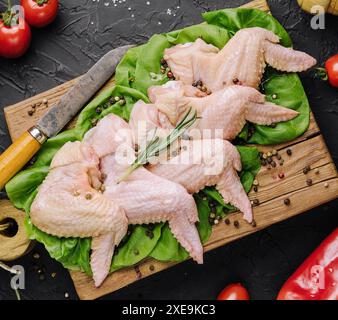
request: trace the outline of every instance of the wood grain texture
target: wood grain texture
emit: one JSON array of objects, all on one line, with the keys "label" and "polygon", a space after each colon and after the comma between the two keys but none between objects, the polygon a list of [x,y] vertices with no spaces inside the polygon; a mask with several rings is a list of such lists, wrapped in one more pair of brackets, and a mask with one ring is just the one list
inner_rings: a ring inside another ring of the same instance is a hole
[{"label": "wood grain texture", "polygon": [[18,230],[16,234],[12,237],[7,236],[5,231],[0,232],[0,261],[10,261],[22,256],[24,254],[29,250],[31,242],[28,238],[25,230],[24,223],[25,213],[13,207],[9,200],[0,200],[0,225],[10,219],[14,219],[18,226]]},{"label": "wood grain texture", "polygon": [[[278,222],[289,218],[338,197],[338,178],[336,170],[312,113],[311,114],[309,130],[300,137],[291,142],[273,146],[258,146],[261,151],[276,149],[285,161],[283,165],[269,170],[263,166],[256,178],[259,182],[258,192],[251,191],[249,195],[251,200],[259,199],[260,205],[254,208],[254,212],[257,228],[253,227],[242,220],[241,216],[235,213],[230,216],[231,226],[221,223],[213,228],[213,232],[211,237],[204,247],[205,251],[211,250]],[[140,273],[133,268],[124,269],[116,272],[109,276],[100,288],[95,288],[93,281],[83,273],[71,271],[71,276],[80,299],[94,299],[122,288],[127,285],[175,265],[177,263],[164,263],[150,259],[138,265]],[[78,79],[76,79],[12,106],[5,108],[5,114],[12,140],[16,138],[25,130],[35,124],[48,107],[54,104]],[[265,0],[254,0],[243,7],[257,8],[270,13],[269,8]],[[33,104],[41,102],[46,98],[49,102],[48,106],[41,104],[34,115],[29,116],[27,112]],[[305,176],[302,171],[307,164],[313,169]],[[233,227],[233,220],[237,220],[241,223],[239,230]],[[291,158],[285,153],[288,148],[293,149]],[[289,198],[291,203],[288,207],[283,202],[285,198]],[[314,184],[309,187],[305,181],[310,178]],[[111,79],[104,87],[113,85],[115,79]],[[277,174],[284,173],[285,177],[281,179]],[[320,171],[315,174],[316,168]]]}]

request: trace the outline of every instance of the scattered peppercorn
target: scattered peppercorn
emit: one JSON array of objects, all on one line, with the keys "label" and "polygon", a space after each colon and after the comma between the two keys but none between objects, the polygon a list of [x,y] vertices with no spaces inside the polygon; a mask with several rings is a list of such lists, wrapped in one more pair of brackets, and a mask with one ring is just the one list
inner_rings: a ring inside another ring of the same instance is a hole
[{"label": "scattered peppercorn", "polygon": [[149,268],[150,271],[154,271],[155,269],[154,265],[150,265]]},{"label": "scattered peppercorn", "polygon": [[259,184],[258,180],[255,179],[253,182],[254,187],[255,186],[258,186]]},{"label": "scattered peppercorn", "polygon": [[267,159],[268,157],[266,153],[264,153],[262,157],[264,158],[262,159]]},{"label": "scattered peppercorn", "polygon": [[219,220],[217,219],[215,219],[214,222],[215,225],[219,224]]},{"label": "scattered peppercorn", "polygon": [[330,187],[329,186],[329,185],[326,181],[324,184],[325,189],[326,188]]},{"label": "scattered peppercorn", "polygon": [[67,291],[64,295],[67,300],[69,297],[69,293]]},{"label": "scattered peppercorn", "polygon": [[102,108],[101,107],[97,107],[95,111],[98,115],[99,114],[102,112]]},{"label": "scattered peppercorn", "polygon": [[142,274],[139,268],[139,266],[135,266],[134,269],[136,273],[138,279],[141,279],[142,278]]},{"label": "scattered peppercorn", "polygon": [[276,156],[277,154],[277,150],[273,149],[272,151],[272,155]]},{"label": "scattered peppercorn", "polygon": [[292,154],[292,150],[291,149],[287,149],[286,151],[287,155],[291,156]]},{"label": "scattered peppercorn", "polygon": [[217,205],[217,202],[214,200],[212,198],[209,202],[209,206],[212,207]]},{"label": "scattered peppercorn", "polygon": [[272,98],[275,99],[277,98],[277,95],[276,94],[272,94]]},{"label": "scattered peppercorn", "polygon": [[234,226],[237,228],[239,228],[239,223],[236,219],[234,222]]},{"label": "scattered peppercorn", "polygon": [[210,210],[212,213],[216,213],[216,206],[212,206],[211,205]]},{"label": "scattered peppercorn", "polygon": [[281,180],[282,179],[285,177],[284,172],[283,174],[282,172],[278,174],[278,176]]},{"label": "scattered peppercorn", "polygon": [[214,218],[216,217],[215,213],[212,213],[208,216],[213,219]]},{"label": "scattered peppercorn", "polygon": [[307,179],[306,182],[308,186],[311,186],[313,183],[312,179]]},{"label": "scattered peppercorn", "polygon": [[268,159],[267,157],[267,161],[270,165],[271,164],[273,160],[272,159],[270,156]]},{"label": "scattered peppercorn", "polygon": [[253,202],[254,205],[257,206],[258,206],[260,202],[259,201],[258,199],[254,199]]},{"label": "scattered peppercorn", "polygon": [[34,111],[32,110],[30,110],[27,112],[29,116],[32,116],[34,113]]},{"label": "scattered peppercorn", "polygon": [[230,220],[229,219],[225,219],[224,221],[226,225],[230,225]]},{"label": "scattered peppercorn", "polygon": [[163,58],[160,60],[160,63],[162,66],[167,64],[166,60]]},{"label": "scattered peppercorn", "polygon": [[167,77],[169,78],[173,78],[173,73],[170,71],[167,72]]},{"label": "scattered peppercorn", "polygon": [[256,186],[255,185],[253,189],[255,193],[256,192],[258,191],[258,187]]},{"label": "scattered peppercorn", "polygon": [[315,170],[315,174],[319,175],[317,174],[319,174],[319,169],[317,167]]},{"label": "scattered peppercorn", "polygon": [[85,197],[87,200],[91,200],[92,198],[92,194],[90,193],[86,193]]},{"label": "scattered peppercorn", "polygon": [[203,85],[201,80],[199,80],[196,82],[196,86],[202,86]]},{"label": "scattered peppercorn", "polygon": [[124,106],[126,103],[125,99],[120,99],[118,103],[119,103],[120,106]]},{"label": "scattered peppercorn", "polygon": [[275,128],[276,127],[276,123],[272,123],[270,126],[271,128]]},{"label": "scattered peppercorn", "polygon": [[306,174],[311,170],[310,167],[311,166],[306,165],[308,166],[304,167],[303,172],[305,174]]},{"label": "scattered peppercorn", "polygon": [[272,167],[276,167],[276,162],[274,161],[272,161],[271,164]]},{"label": "scattered peppercorn", "polygon": [[252,227],[256,227],[257,225],[255,220],[251,220],[253,221],[251,223]]},{"label": "scattered peppercorn", "polygon": [[148,230],[147,229],[146,234],[150,239],[153,239],[154,237],[154,233],[152,231]]},{"label": "scattered peppercorn", "polygon": [[239,84],[239,82],[240,82],[238,78],[234,78],[233,81],[234,84]]},{"label": "scattered peppercorn", "polygon": [[34,253],[33,256],[34,259],[39,259],[40,257],[39,253]]},{"label": "scattered peppercorn", "polygon": [[290,202],[291,203],[289,198],[285,198],[287,199],[284,199],[284,204],[288,206],[289,204],[290,206]]},{"label": "scattered peppercorn", "polygon": [[272,155],[271,151],[270,153],[269,151],[267,154],[268,157],[271,157]]},{"label": "scattered peppercorn", "polygon": [[148,228],[151,232],[152,231],[155,229],[155,224],[151,223],[149,225],[148,223]]},{"label": "scattered peppercorn", "polygon": [[54,278],[55,278],[57,274],[58,273],[54,272],[52,274],[51,272],[51,277]]},{"label": "scattered peppercorn", "polygon": [[139,255],[139,250],[137,249],[135,249],[134,252],[135,255]]},{"label": "scattered peppercorn", "polygon": [[48,104],[48,101],[45,97],[42,101],[43,104]]},{"label": "scattered peppercorn", "polygon": [[98,122],[98,119],[92,119],[91,122],[92,126],[96,126]]}]

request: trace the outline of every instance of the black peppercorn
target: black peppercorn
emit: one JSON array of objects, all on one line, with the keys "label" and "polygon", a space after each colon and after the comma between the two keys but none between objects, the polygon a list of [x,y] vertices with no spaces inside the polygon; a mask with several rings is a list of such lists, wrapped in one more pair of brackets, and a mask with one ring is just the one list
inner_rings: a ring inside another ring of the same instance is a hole
[{"label": "black peppercorn", "polygon": [[286,151],[287,155],[291,156],[292,154],[292,150],[291,149],[287,149]]},{"label": "black peppercorn", "polygon": [[254,199],[253,202],[253,204],[257,206],[258,204],[259,206],[259,200],[258,199]]},{"label": "black peppercorn", "polygon": [[290,200],[291,199],[288,198],[284,199],[284,204],[288,206],[289,204],[290,206]]},{"label": "black peppercorn", "polygon": [[239,228],[239,223],[236,219],[234,222],[234,226],[237,228]]},{"label": "black peppercorn", "polygon": [[230,225],[230,220],[229,219],[225,219],[224,221],[226,225]]},{"label": "black peppercorn", "polygon": [[307,179],[306,182],[308,186],[311,186],[313,183],[312,179]]},{"label": "black peppercorn", "polygon": [[303,173],[306,174],[311,170],[311,169],[309,165],[308,164],[305,168],[304,166]]}]

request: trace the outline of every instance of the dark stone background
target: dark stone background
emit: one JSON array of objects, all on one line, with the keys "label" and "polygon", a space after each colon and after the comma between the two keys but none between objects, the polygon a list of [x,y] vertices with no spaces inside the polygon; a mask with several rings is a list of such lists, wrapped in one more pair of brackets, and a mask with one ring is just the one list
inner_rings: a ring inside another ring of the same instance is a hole
[{"label": "dark stone background", "polygon": [[[127,0],[114,7],[111,0],[61,0],[59,14],[55,22],[45,29],[33,31],[33,40],[29,52],[21,59],[14,61],[0,59],[0,103],[1,107],[0,132],[0,144],[2,149],[6,148],[10,142],[2,109],[6,106],[44,91],[84,73],[100,57],[110,49],[124,44],[145,42],[152,34],[169,31],[200,22],[200,14],[205,11],[240,5],[248,1],[194,0],[177,1],[151,0],[148,6],[145,0]],[[294,218],[254,234],[206,254],[204,266],[200,266],[189,261],[129,286],[104,298],[105,299],[213,299],[226,284],[239,281],[247,287],[253,299],[274,299],[283,283],[294,270],[337,225],[338,199]],[[338,17],[326,16],[326,30],[311,30],[310,25],[310,16],[300,10],[295,0],[269,1],[273,14],[289,32],[294,41],[294,47],[307,52],[316,57],[321,65],[329,56],[338,52]],[[26,290],[21,291],[22,299],[64,299],[65,292],[69,292],[71,300],[77,298],[72,282],[66,270],[50,258],[42,246],[38,245],[34,252],[38,251],[42,257],[38,260],[45,270],[46,279],[41,281],[33,267],[33,252],[15,262],[26,267]],[[310,73],[301,75],[313,111],[336,164],[338,163],[338,99],[337,90],[318,80],[313,80]],[[9,274],[0,269],[0,299],[15,299],[15,295],[9,285]],[[176,15],[167,15],[167,8],[172,8]],[[50,276],[53,271],[57,273],[56,279]],[[5,1],[1,0],[1,8]],[[111,4],[106,7],[106,2]]]}]

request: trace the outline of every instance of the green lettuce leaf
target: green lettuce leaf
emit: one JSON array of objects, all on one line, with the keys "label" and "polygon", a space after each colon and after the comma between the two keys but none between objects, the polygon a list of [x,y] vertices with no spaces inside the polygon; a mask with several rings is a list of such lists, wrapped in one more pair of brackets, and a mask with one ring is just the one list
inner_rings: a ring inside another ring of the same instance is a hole
[{"label": "green lettuce leaf", "polygon": [[291,39],[287,32],[279,22],[272,16],[258,9],[239,8],[235,9],[226,9],[209,12],[206,12],[202,14],[203,19],[209,24],[218,26],[226,29],[233,35],[239,30],[245,28],[255,27],[259,27],[267,29],[273,32],[280,37],[280,43],[285,46],[290,47],[292,43]]}]

